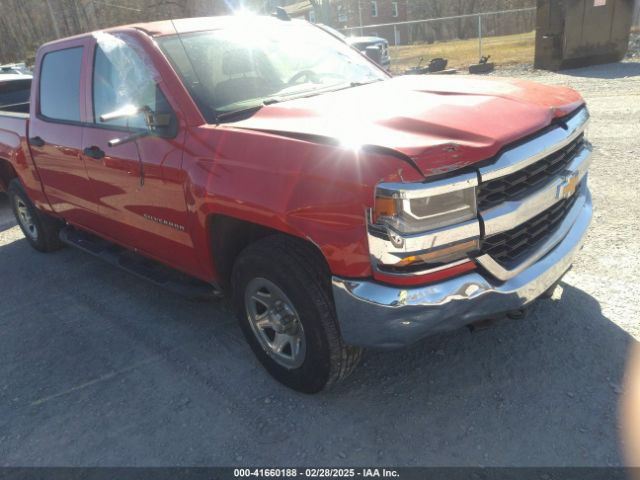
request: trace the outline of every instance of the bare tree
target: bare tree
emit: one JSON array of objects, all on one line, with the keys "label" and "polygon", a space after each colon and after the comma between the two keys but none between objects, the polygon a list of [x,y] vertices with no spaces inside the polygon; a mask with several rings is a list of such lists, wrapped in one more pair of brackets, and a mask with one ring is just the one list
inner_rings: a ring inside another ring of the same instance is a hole
[{"label": "bare tree", "polygon": [[[292,3],[299,0],[45,0],[0,0],[0,62],[32,59],[38,46],[53,39],[117,25],[174,18],[228,14],[231,8],[245,7],[263,13],[273,4]],[[406,0],[409,19],[435,18],[484,11],[526,7],[535,5],[535,0]],[[412,41],[437,41],[475,36],[477,31],[477,20],[465,20],[413,25],[410,29]],[[486,23],[487,30],[499,33],[512,33],[522,31],[523,25],[530,25],[532,16],[525,13],[494,20],[488,19]],[[330,13],[325,10],[334,0],[311,0],[318,18],[330,24]],[[368,0],[343,0],[349,9],[368,8]],[[382,3],[392,0],[377,0]]]}]

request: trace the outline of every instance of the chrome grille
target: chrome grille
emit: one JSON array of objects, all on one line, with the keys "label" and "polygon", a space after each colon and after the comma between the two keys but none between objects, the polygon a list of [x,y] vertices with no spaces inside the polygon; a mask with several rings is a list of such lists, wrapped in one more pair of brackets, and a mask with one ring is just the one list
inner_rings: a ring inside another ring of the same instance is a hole
[{"label": "chrome grille", "polygon": [[478,188],[478,210],[485,210],[507,201],[521,199],[548,182],[566,168],[581,150],[584,143],[584,135],[582,134],[563,148],[524,168],[513,173],[497,179],[481,183]]},{"label": "chrome grille", "polygon": [[482,243],[482,252],[488,254],[505,268],[510,268],[524,259],[550,236],[560,225],[579,196],[579,190],[585,187],[581,185],[577,191],[570,198],[562,200],[543,212],[511,230],[485,238]]}]

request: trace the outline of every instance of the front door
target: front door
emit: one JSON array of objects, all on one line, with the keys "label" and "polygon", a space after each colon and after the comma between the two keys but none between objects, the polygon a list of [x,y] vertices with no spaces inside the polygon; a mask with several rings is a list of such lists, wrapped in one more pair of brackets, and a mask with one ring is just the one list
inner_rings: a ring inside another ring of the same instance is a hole
[{"label": "front door", "polygon": [[[195,261],[188,222],[188,215],[185,197],[185,176],[181,167],[185,130],[180,124],[175,110],[166,97],[150,62],[146,60],[141,49],[131,47],[127,40],[108,34],[101,34],[94,45],[94,69],[91,81],[91,90],[89,110],[92,118],[83,131],[83,150],[99,220],[91,229],[112,240],[182,269],[192,268],[188,264]],[[102,117],[125,107],[146,107],[156,118],[163,119],[163,124],[151,133],[144,114],[123,115],[107,120]],[[125,140],[117,145],[109,146],[115,140]],[[180,257],[180,266],[174,261]]]}]

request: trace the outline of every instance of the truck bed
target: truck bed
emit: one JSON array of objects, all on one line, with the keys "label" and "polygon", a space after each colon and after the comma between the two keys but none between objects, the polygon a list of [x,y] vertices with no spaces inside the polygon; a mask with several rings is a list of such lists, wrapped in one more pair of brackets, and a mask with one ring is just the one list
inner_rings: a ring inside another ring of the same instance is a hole
[{"label": "truck bed", "polygon": [[[21,139],[25,138],[27,134],[27,125],[29,116],[27,113],[23,113],[0,111],[0,160],[6,160],[11,161],[15,159],[16,155],[21,150]],[[0,180],[0,192],[5,191],[7,186]],[[3,164],[0,164],[1,169]]]},{"label": "truck bed", "polygon": [[0,75],[0,112],[29,113],[30,94],[32,79],[30,76],[15,75],[6,75]]},{"label": "truck bed", "polygon": [[27,124],[29,116],[27,113],[22,113],[2,111],[0,109],[0,158],[9,159],[6,152],[20,147],[20,139],[26,137],[27,131]]}]

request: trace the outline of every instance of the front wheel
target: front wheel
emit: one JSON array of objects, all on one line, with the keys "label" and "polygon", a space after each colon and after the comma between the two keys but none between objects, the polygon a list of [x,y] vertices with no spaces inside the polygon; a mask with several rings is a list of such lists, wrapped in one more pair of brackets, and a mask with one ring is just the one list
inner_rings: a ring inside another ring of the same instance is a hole
[{"label": "front wheel", "polygon": [[361,356],[361,349],[344,344],[340,334],[330,291],[330,274],[319,253],[311,246],[300,240],[282,235],[273,235],[257,242],[242,252],[234,266],[232,277],[233,299],[242,331],[255,354],[266,369],[276,380],[293,389],[306,393],[316,393],[347,377],[356,366]]},{"label": "front wheel", "polygon": [[63,223],[45,214],[37,209],[33,204],[20,184],[19,180],[15,179],[9,183],[8,192],[10,203],[17,221],[28,242],[37,250],[43,252],[48,252],[56,250],[63,246],[59,238],[59,233]]}]

